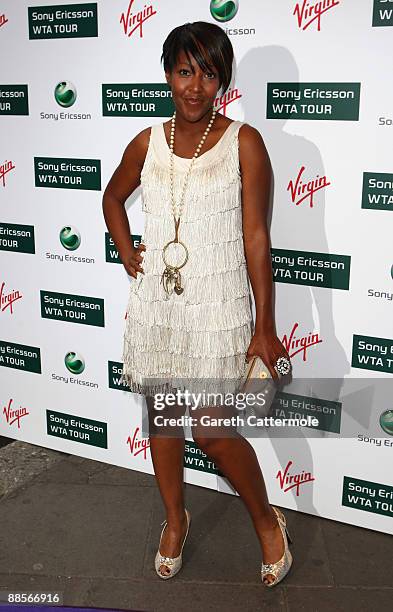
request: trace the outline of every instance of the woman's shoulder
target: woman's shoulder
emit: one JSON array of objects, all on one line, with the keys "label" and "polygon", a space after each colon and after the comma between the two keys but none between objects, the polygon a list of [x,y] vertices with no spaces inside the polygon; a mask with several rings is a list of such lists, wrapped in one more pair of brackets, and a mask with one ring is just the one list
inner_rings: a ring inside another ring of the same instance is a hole
[{"label": "woman's shoulder", "polygon": [[257,152],[266,151],[265,143],[261,133],[258,129],[252,126],[247,123],[242,123],[241,127],[240,127],[238,136],[239,138],[239,144],[240,150],[244,150]]},{"label": "woman's shoulder", "polygon": [[245,146],[251,147],[258,146],[263,140],[262,136],[258,129],[245,122],[231,119],[225,116],[220,115],[220,127],[223,134],[226,131],[236,131],[238,134],[239,142],[244,143]]},{"label": "woman's shoulder", "polygon": [[150,139],[152,128],[152,126],[148,126],[150,127],[145,128],[138,133],[134,138],[136,145],[147,151]]},{"label": "woman's shoulder", "polygon": [[151,127],[147,127],[136,134],[128,144],[126,148],[136,151],[142,152],[148,148],[151,132]]},{"label": "woman's shoulder", "polygon": [[241,125],[239,131],[239,139],[247,144],[251,144],[263,141],[263,137],[258,129],[245,122],[241,122]]},{"label": "woman's shoulder", "polygon": [[135,164],[141,168],[142,168],[146,157],[149,146],[151,131],[151,127],[147,127],[136,134],[128,144],[125,149],[123,154],[122,161],[125,164],[133,165]]},{"label": "woman's shoulder", "polygon": [[263,137],[258,129],[246,123],[243,123],[239,130],[238,136],[239,142],[239,155],[240,163],[243,168],[256,167],[258,163],[258,161],[265,162],[269,159],[269,157]]}]

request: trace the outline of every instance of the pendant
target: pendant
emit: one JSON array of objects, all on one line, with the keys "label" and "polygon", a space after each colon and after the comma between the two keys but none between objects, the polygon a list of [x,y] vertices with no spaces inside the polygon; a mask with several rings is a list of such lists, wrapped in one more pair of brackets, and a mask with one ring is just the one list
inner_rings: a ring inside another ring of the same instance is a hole
[{"label": "pendant", "polygon": [[185,290],[181,285],[181,277],[180,270],[176,267],[174,267],[167,265],[161,277],[161,281],[167,294],[170,295],[174,292],[179,295]]},{"label": "pendant", "polygon": [[[184,243],[178,240],[176,235],[176,239],[169,242],[164,246],[163,252],[163,259],[166,266],[162,275],[161,279],[164,289],[168,295],[171,295],[174,290],[176,294],[179,295],[183,293],[184,289],[181,285],[181,276],[180,269],[184,266],[188,259],[188,252],[187,248]],[[185,251],[185,258],[184,262],[180,265],[173,266],[168,263],[165,258],[165,252],[169,245],[174,243],[182,245]]]}]

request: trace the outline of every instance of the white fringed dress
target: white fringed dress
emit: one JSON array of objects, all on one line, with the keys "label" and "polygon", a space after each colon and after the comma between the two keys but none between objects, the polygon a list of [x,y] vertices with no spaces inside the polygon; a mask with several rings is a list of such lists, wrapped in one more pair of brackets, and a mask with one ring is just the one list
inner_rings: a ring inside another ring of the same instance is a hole
[{"label": "white fringed dress", "polygon": [[[208,392],[235,392],[245,371],[245,357],[252,335],[252,320],[250,290],[245,258],[242,225],[241,186],[238,147],[238,132],[242,122],[234,121],[228,127],[215,146],[195,159],[188,181],[179,230],[179,239],[185,243],[189,252],[188,262],[180,269],[183,293],[166,295],[161,279],[165,266],[162,255],[164,245],[174,238],[174,223],[171,206],[170,187],[170,150],[166,140],[162,123],[152,126],[148,150],[141,175],[142,209],[145,214],[145,224],[142,242],[147,246],[142,253],[144,274],[140,272],[131,281],[124,338],[122,382],[133,392],[146,395],[178,389],[199,393],[202,389]],[[186,171],[191,160],[174,155],[174,196],[178,203]],[[184,261],[184,251],[170,248],[165,256],[170,263]],[[209,401],[201,399],[200,406],[209,405]]]}]

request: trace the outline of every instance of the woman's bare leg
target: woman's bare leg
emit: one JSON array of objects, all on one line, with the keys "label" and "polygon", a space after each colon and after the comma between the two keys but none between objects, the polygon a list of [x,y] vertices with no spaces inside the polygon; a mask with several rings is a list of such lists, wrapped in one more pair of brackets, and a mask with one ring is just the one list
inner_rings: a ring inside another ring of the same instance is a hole
[{"label": "woman's bare leg", "polygon": [[[157,483],[166,511],[167,525],[164,530],[161,542],[160,551],[163,556],[174,557],[179,556],[182,543],[186,533],[187,525],[184,502],[184,483],[183,474],[185,441],[183,427],[170,427],[169,436],[165,437],[164,428],[154,425],[153,418],[158,414],[164,414],[166,410],[158,411],[153,407],[153,398],[146,397],[149,415],[150,445],[151,456]],[[160,572],[164,574],[171,573],[167,565],[160,565]],[[181,414],[181,410],[177,411],[171,406],[169,415],[173,417],[175,412]]]},{"label": "woman's bare leg", "polygon": [[[261,469],[253,446],[233,428],[229,428],[226,434],[221,427],[216,429],[202,425],[198,422],[192,429],[194,439],[198,446],[210,457],[236,490],[244,503],[249,512],[259,539],[264,563],[273,563],[279,560],[284,552],[284,545],[280,529],[274,512],[269,503],[265,484]],[[204,414],[208,414],[214,417],[225,417],[232,416],[228,407],[216,407],[200,408],[192,411],[192,416],[197,418]],[[274,577],[270,574],[265,577],[270,582],[274,582]]]}]

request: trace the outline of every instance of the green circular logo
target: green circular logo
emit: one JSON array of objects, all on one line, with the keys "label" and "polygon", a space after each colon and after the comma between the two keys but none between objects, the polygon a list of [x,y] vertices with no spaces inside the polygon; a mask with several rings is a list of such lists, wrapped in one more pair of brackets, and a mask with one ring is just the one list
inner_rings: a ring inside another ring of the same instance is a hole
[{"label": "green circular logo", "polygon": [[77,95],[75,86],[71,82],[67,81],[62,81],[57,84],[54,91],[56,102],[60,105],[64,107],[68,107],[72,106],[75,102]]},{"label": "green circular logo", "polygon": [[389,435],[393,435],[393,409],[389,409],[391,410],[387,410],[380,415],[379,423],[383,431]]},{"label": "green circular logo", "polygon": [[76,374],[80,374],[85,370],[85,365],[84,358],[79,354],[71,351],[66,354],[64,360],[65,366],[71,373]]},{"label": "green circular logo", "polygon": [[210,5],[210,12],[214,19],[221,22],[226,22],[234,18],[238,10],[239,4],[239,0],[211,0]]},{"label": "green circular logo", "polygon": [[68,250],[75,250],[79,247],[81,243],[81,239],[79,231],[74,227],[70,226],[66,226],[61,229],[59,236],[62,246]]}]

